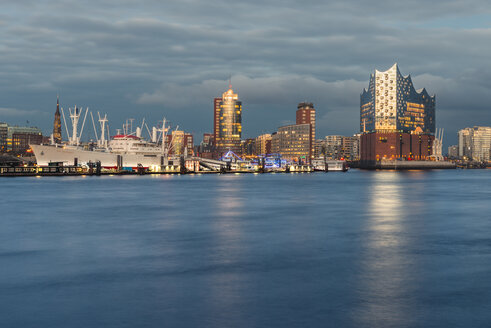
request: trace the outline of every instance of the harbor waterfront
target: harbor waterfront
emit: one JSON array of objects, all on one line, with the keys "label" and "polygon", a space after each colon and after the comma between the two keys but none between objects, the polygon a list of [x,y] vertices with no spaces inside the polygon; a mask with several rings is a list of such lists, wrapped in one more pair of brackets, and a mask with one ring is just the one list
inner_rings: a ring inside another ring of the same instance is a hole
[{"label": "harbor waterfront", "polygon": [[491,277],[491,224],[489,209],[491,194],[491,175],[489,170],[376,171],[353,169],[344,174],[305,173],[261,175],[257,174],[108,176],[22,177],[0,180],[1,219],[0,224],[0,316],[4,327],[360,327],[491,327]]}]

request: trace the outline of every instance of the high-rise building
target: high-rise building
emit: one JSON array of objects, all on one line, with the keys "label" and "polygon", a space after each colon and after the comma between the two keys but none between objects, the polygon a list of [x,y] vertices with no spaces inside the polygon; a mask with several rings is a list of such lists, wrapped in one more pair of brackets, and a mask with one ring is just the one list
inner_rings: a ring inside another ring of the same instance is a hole
[{"label": "high-rise building", "polygon": [[220,104],[222,100],[222,98],[220,97],[215,97],[214,100],[214,126],[213,137],[214,135],[213,141],[214,141],[218,140],[219,136],[220,118]]},{"label": "high-rise building", "polygon": [[472,146],[472,159],[476,161],[482,162],[486,162],[490,161],[491,139],[491,127],[484,127],[480,126],[478,127],[474,127],[473,131]]},{"label": "high-rise building", "polygon": [[57,97],[57,106],[55,114],[54,122],[53,127],[53,138],[54,142],[59,144],[60,143],[62,142],[62,137],[61,130],[62,132],[61,125],[61,119],[59,107],[59,97]]},{"label": "high-rise building", "polygon": [[238,94],[234,94],[231,84],[228,90],[223,94],[220,102],[219,103],[218,113],[219,121],[216,133],[216,137],[215,139],[217,151],[220,156],[230,150],[239,154],[241,151],[241,138],[242,126],[241,122],[242,106],[241,101],[239,101]]},{"label": "high-rise building", "polygon": [[311,143],[310,139],[311,133],[311,124],[296,124],[280,127],[277,132],[278,133],[272,135],[272,152],[281,154],[286,159],[301,161],[305,163],[310,161]]},{"label": "high-rise building", "polygon": [[313,103],[306,102],[298,103],[296,114],[296,124],[310,124],[310,148],[309,157],[311,160],[314,156],[315,150],[315,138],[316,132],[315,134],[316,115]]},{"label": "high-rise building", "polygon": [[435,96],[430,96],[424,88],[419,90],[415,90],[410,76],[402,76],[396,63],[386,71],[377,71],[371,75],[368,89],[364,89],[360,97],[360,130],[362,134],[360,140],[360,158],[362,162],[369,161],[404,159],[426,160],[432,153],[432,146],[435,130]]},{"label": "high-rise building", "polygon": [[466,129],[459,130],[458,133],[458,157],[462,159],[471,159],[472,155],[471,151],[472,143],[472,135],[473,131],[472,128],[464,128]]},{"label": "high-rise building", "polygon": [[485,162],[490,161],[491,157],[491,127],[476,126],[472,128],[467,128],[463,129],[458,132],[459,139],[459,143],[458,147],[459,151],[459,157],[465,159],[470,159],[474,161]]}]

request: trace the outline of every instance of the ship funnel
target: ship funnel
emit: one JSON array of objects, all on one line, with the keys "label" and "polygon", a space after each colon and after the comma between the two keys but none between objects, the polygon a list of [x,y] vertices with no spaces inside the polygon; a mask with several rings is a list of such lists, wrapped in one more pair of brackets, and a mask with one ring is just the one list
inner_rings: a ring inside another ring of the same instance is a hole
[{"label": "ship funnel", "polygon": [[142,128],[138,127],[136,129],[136,136],[139,138],[141,138],[141,129]]}]

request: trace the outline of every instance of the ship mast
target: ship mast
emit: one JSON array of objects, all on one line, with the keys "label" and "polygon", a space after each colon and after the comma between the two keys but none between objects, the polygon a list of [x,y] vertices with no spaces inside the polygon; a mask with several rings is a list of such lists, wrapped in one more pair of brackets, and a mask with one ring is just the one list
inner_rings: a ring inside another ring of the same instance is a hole
[{"label": "ship mast", "polygon": [[70,137],[68,130],[68,128],[66,124],[65,117],[63,110],[62,108],[62,112],[63,118],[65,122],[65,127],[66,127],[69,144],[72,145],[76,146],[80,143],[80,139],[83,132],[84,127],[86,118],[88,113],[88,108],[86,108],[86,110],[81,129],[80,134],[78,132],[78,126],[79,120],[83,111],[83,107],[82,109],[76,106],[73,108],[75,109],[69,108],[69,116],[71,120],[72,126],[72,134]]},{"label": "ship mast", "polygon": [[101,136],[99,142],[100,143],[99,146],[102,147],[107,148],[107,141],[105,137],[106,125],[107,121],[107,114],[104,115],[104,117],[101,117],[100,113],[98,111],[99,124],[100,122],[101,130]]}]

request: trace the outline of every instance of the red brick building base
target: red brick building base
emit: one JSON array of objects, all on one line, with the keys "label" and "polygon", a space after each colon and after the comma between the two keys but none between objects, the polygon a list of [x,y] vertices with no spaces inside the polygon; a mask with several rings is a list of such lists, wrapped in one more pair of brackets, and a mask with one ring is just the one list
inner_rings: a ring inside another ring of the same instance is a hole
[{"label": "red brick building base", "polygon": [[383,133],[375,132],[361,135],[360,146],[360,158],[361,162],[370,162],[384,160],[395,160],[399,159],[412,160],[427,160],[430,155],[432,155],[432,144],[435,136],[422,134],[398,133],[398,132]]}]

